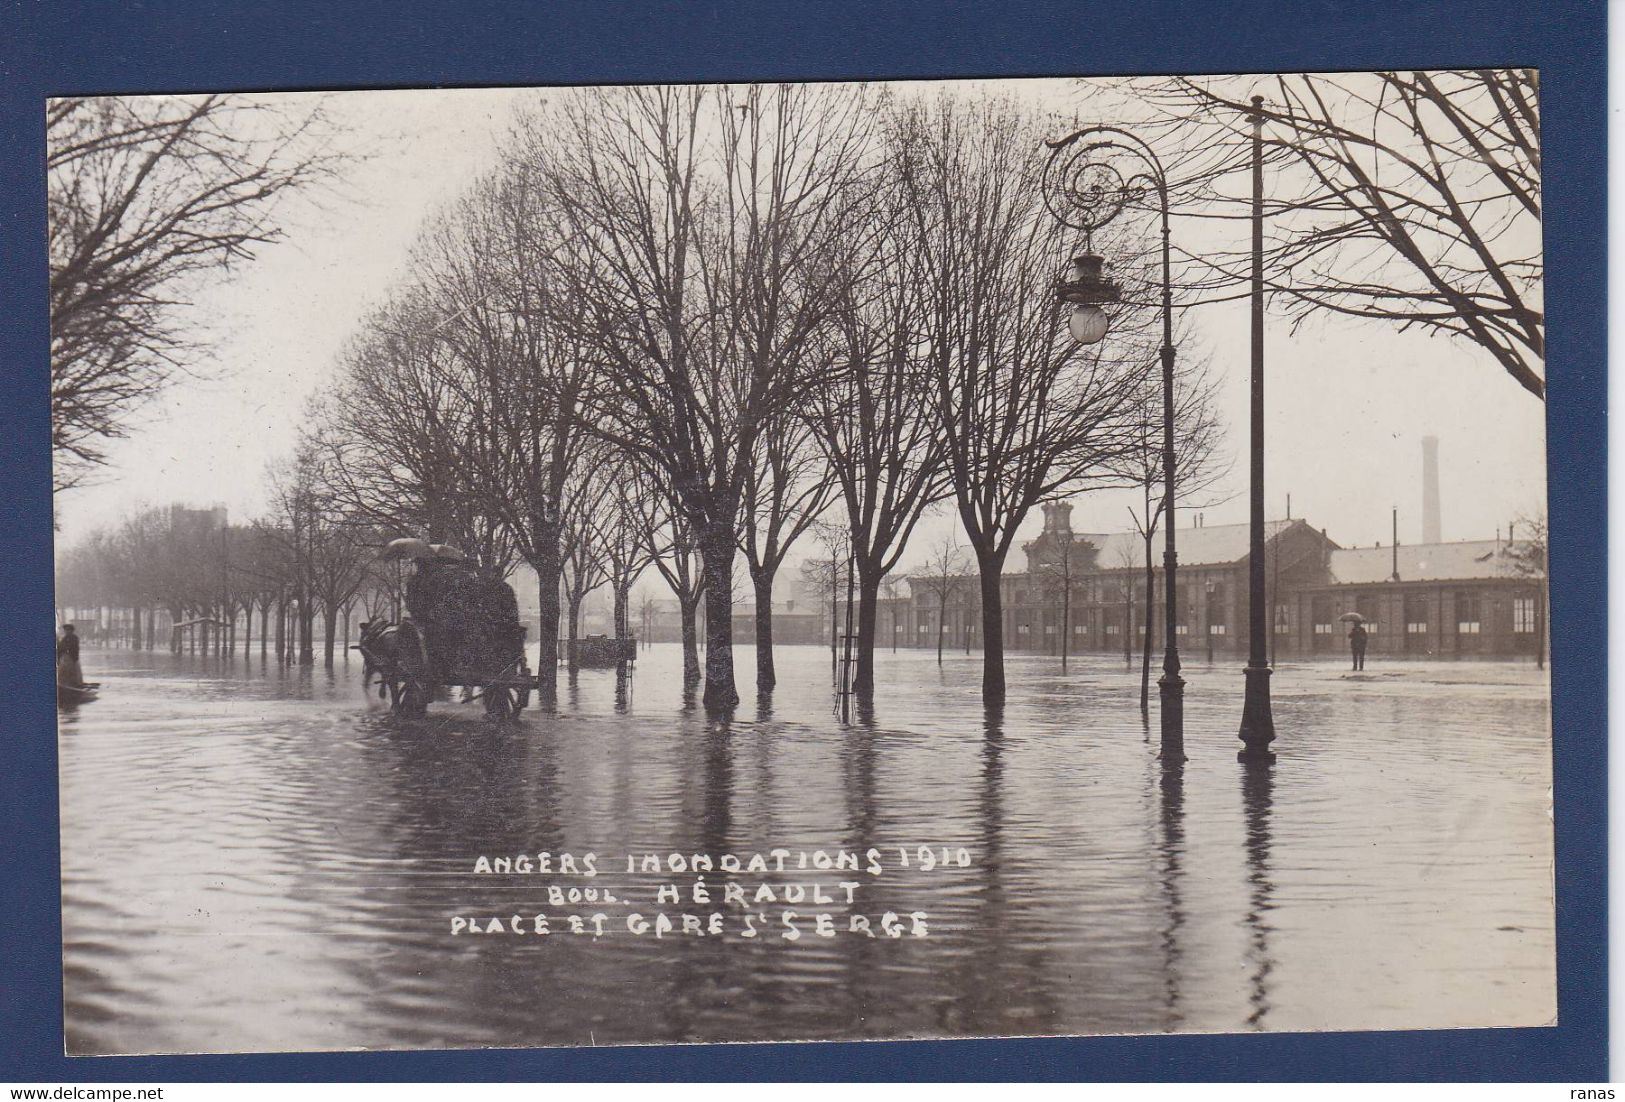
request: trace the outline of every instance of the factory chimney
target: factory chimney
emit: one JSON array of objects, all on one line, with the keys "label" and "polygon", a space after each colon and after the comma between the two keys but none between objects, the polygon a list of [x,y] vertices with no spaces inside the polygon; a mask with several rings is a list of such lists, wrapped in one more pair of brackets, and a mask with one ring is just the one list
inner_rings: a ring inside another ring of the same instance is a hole
[{"label": "factory chimney", "polygon": [[1438,438],[1430,435],[1422,438],[1423,461],[1422,486],[1423,495],[1422,504],[1423,524],[1422,543],[1427,544],[1442,543],[1440,512],[1438,460]]}]

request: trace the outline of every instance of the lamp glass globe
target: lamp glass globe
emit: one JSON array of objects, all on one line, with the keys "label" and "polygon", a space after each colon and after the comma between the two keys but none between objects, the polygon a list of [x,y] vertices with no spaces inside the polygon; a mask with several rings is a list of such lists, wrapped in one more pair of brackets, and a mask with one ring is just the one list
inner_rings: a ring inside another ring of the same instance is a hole
[{"label": "lamp glass globe", "polygon": [[1089,345],[1097,343],[1105,336],[1108,329],[1109,319],[1103,310],[1093,305],[1081,305],[1074,308],[1069,318],[1069,330],[1072,338],[1080,344]]}]

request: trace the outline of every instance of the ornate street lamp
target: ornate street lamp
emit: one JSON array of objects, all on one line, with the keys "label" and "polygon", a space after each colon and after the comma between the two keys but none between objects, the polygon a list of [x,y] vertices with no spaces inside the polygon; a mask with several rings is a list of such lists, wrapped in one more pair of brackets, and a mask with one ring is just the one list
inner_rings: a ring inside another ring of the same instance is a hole
[{"label": "ornate street lamp", "polygon": [[1109,329],[1109,316],[1100,308],[1102,304],[1119,302],[1120,290],[1117,284],[1103,275],[1104,259],[1091,253],[1073,257],[1068,279],[1057,283],[1056,288],[1058,300],[1073,306],[1069,319],[1069,331],[1073,339],[1082,345],[1092,345],[1103,339]]},{"label": "ornate street lamp", "polygon": [[[1128,205],[1149,191],[1155,194],[1161,221],[1163,446],[1165,553],[1165,646],[1163,673],[1159,679],[1161,742],[1161,757],[1166,764],[1183,762],[1183,681],[1176,639],[1177,615],[1175,493],[1174,402],[1170,234],[1168,190],[1165,169],[1150,146],[1125,129],[1096,124],[1045,145],[1052,151],[1044,176],[1044,198],[1049,211],[1060,224],[1084,232],[1086,247],[1094,231],[1109,223]],[[1058,299],[1074,306],[1068,329],[1080,343],[1093,343],[1103,338],[1108,325],[1100,304],[1119,300],[1118,288],[1102,276],[1103,260],[1087,252],[1073,261],[1072,278],[1057,285]],[[1122,156],[1134,163],[1127,178],[1111,162]]]}]

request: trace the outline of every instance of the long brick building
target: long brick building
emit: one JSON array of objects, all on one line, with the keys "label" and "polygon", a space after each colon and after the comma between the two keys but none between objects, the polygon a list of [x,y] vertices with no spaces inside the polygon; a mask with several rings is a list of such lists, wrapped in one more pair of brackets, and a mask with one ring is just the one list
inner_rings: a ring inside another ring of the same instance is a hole
[{"label": "long brick building", "polygon": [[[1345,613],[1360,613],[1367,621],[1371,654],[1422,657],[1532,656],[1542,649],[1545,580],[1531,571],[1530,545],[1509,539],[1345,549],[1302,519],[1269,522],[1266,531],[1266,580],[1272,610],[1273,654],[1287,659],[1347,652]],[[1145,630],[1146,542],[1137,532],[1077,533],[1071,529],[1069,504],[1046,505],[1043,533],[1025,546],[1027,568],[1002,577],[1005,646],[1008,650],[1059,654],[1064,634],[1069,653],[1139,652]],[[1247,653],[1248,526],[1244,525],[1182,528],[1178,533],[1180,606],[1176,630],[1188,660],[1211,652],[1231,657]],[[973,575],[944,580],[916,575],[908,579],[907,594],[883,602],[879,618],[880,644],[936,647],[940,628],[946,648],[976,648],[981,628],[979,584]],[[1162,539],[1159,533],[1152,548],[1154,650],[1160,650],[1163,601]]]}]

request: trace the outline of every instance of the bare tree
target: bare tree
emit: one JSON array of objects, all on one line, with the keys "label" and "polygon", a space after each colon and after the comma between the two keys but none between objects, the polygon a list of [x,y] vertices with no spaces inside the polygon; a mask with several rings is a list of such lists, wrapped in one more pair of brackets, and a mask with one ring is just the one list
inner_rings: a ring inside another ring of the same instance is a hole
[{"label": "bare tree", "polygon": [[[1251,93],[1263,95],[1264,138],[1278,167],[1267,212],[1271,234],[1266,279],[1274,300],[1299,316],[1320,310],[1446,334],[1482,347],[1524,390],[1545,397],[1538,77],[1532,69],[1483,69],[1282,75],[1262,82],[1213,77],[1137,83],[1141,100],[1160,103],[1181,147],[1211,151],[1215,164],[1245,165],[1239,146],[1250,141]],[[1223,205],[1240,198],[1225,189],[1242,174],[1215,170],[1191,173],[1190,199]],[[1247,271],[1242,254],[1201,257],[1221,282],[1240,281]]]},{"label": "bare tree", "polygon": [[938,666],[942,665],[944,646],[946,613],[950,600],[961,595],[962,591],[969,583],[969,562],[954,532],[949,530],[933,545],[924,564],[924,572],[919,576],[921,585],[933,595],[937,611],[936,640]]},{"label": "bare tree", "polygon": [[755,647],[758,691],[771,691],[776,683],[773,649],[772,610],[774,578],[796,541],[815,523],[830,501],[834,485],[833,471],[816,449],[808,424],[788,411],[773,415],[758,438],[758,457],[747,467],[743,498],[742,545],[752,582],[755,602]]},{"label": "bare tree", "polygon": [[[1210,505],[1222,500],[1213,493],[1214,487],[1228,474],[1231,462],[1223,450],[1224,427],[1217,408],[1218,384],[1205,357],[1198,356],[1182,359],[1174,374],[1175,486],[1178,504],[1184,507]],[[1154,541],[1166,508],[1160,380],[1149,375],[1139,405],[1139,415],[1127,421],[1125,446],[1108,462],[1109,470],[1140,492],[1139,508],[1129,507],[1132,524],[1142,544],[1145,582],[1143,624],[1152,624],[1155,589]],[[1152,634],[1148,626],[1141,648],[1141,710],[1148,712]]]},{"label": "bare tree", "polygon": [[803,560],[800,569],[803,588],[817,594],[818,607],[821,624],[826,613],[828,618],[832,677],[838,675],[839,650],[842,620],[841,589],[843,578],[848,571],[851,558],[850,532],[843,526],[826,521],[815,524],[816,541],[823,553],[821,557],[815,556]]},{"label": "bare tree", "polygon": [[571,487],[573,491],[565,501],[561,541],[561,588],[567,612],[567,662],[569,670],[577,669],[581,610],[586,597],[609,581],[608,560],[599,533],[610,523],[616,508],[614,471],[595,465]]},{"label": "bare tree", "polygon": [[1068,530],[1063,533],[1057,532],[1048,533],[1052,541],[1039,561],[1029,563],[1029,573],[1039,579],[1042,589],[1050,590],[1059,601],[1061,609],[1060,640],[1059,648],[1062,671],[1067,669],[1070,645],[1072,605],[1076,580],[1086,567],[1087,541]]},{"label": "bare tree", "polygon": [[1114,324],[1124,338],[1083,349],[1069,342],[1054,297],[1053,282],[1063,267],[1067,245],[1043,210],[1039,182],[1043,162],[1037,127],[1006,105],[992,102],[969,105],[947,100],[913,111],[901,121],[911,204],[928,256],[922,267],[927,284],[926,329],[933,380],[933,405],[946,446],[956,505],[979,569],[984,658],[983,697],[994,701],[1005,696],[1001,575],[1010,547],[1029,511],[1039,503],[1105,478],[1102,464],[1120,448],[1123,420],[1135,410],[1146,362],[1134,355],[1135,308],[1124,309]]},{"label": "bare tree", "polygon": [[243,262],[280,234],[274,219],[281,197],[330,174],[336,161],[323,145],[329,127],[319,105],[293,108],[262,98],[233,95],[73,98],[50,100],[46,109],[49,293],[51,315],[52,431],[55,489],[76,487],[106,461],[106,442],[126,434],[130,415],[178,372],[192,371],[198,359],[181,320],[204,275]]},{"label": "bare tree", "polygon": [[857,660],[852,690],[861,696],[873,693],[875,640],[879,592],[925,508],[949,493],[945,435],[939,427],[932,400],[935,379],[926,356],[927,244],[908,208],[915,198],[905,176],[908,150],[896,133],[877,186],[865,192],[870,229],[853,234],[841,259],[855,274],[839,286],[844,296],[831,323],[830,345],[837,369],[832,380],[809,397],[805,413],[834,478],[845,513],[857,578]]},{"label": "bare tree", "polygon": [[633,637],[630,623],[630,590],[653,559],[643,527],[648,514],[647,499],[657,491],[650,479],[641,477],[630,459],[623,457],[610,468],[610,497],[595,526],[595,539],[602,552],[605,576],[612,592],[614,636],[623,642]]},{"label": "bare tree", "polygon": [[747,470],[758,454],[757,441],[775,411],[792,408],[810,383],[801,354],[831,308],[831,282],[842,270],[825,262],[828,240],[840,234],[838,197],[857,171],[861,120],[856,92],[803,86],[741,89],[684,87],[601,89],[577,93],[566,107],[569,138],[556,153],[560,201],[593,261],[578,315],[604,361],[603,384],[589,418],[595,431],[664,470],[705,565],[708,637],[704,702],[712,710],[736,706],[731,640],[732,579]]},{"label": "bare tree", "polygon": [[698,684],[701,678],[698,650],[697,614],[707,581],[699,558],[697,544],[682,510],[672,504],[670,491],[657,485],[656,491],[636,500],[641,515],[635,528],[642,536],[652,563],[672,591],[678,605],[685,688]]}]

